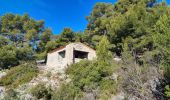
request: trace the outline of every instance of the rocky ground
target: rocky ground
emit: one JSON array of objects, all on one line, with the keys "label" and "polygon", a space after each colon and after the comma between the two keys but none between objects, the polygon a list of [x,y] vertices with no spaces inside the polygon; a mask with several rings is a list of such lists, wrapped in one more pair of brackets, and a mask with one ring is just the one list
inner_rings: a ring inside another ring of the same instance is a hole
[{"label": "rocky ground", "polygon": [[[57,90],[57,89],[60,85],[61,84],[67,82],[71,81],[70,80],[65,74],[53,73],[51,73],[52,71],[48,69],[47,70],[45,65],[43,66],[38,66],[39,70],[39,72],[38,76],[34,78],[28,83],[24,84],[20,86],[16,89],[15,90],[18,94],[19,92],[19,97],[23,100],[34,100],[33,96],[29,93],[29,92],[32,87],[37,85],[38,84],[43,83],[47,85],[45,86],[51,86],[53,90]],[[5,95],[5,91],[6,91],[5,87],[0,86],[0,100],[3,99],[4,95]],[[6,75],[6,72],[3,71],[3,73],[1,70],[0,74],[0,78]]]},{"label": "rocky ground", "polygon": [[[0,87],[0,99],[3,98],[5,91],[5,87],[1,86]],[[0,71],[0,78],[1,78],[6,75],[6,72],[4,71]]]},{"label": "rocky ground", "polygon": [[[67,75],[60,73],[55,73],[55,71],[51,69],[46,69],[48,68],[44,65],[45,66],[38,66],[39,70],[39,72],[38,76],[34,78],[28,83],[24,84],[20,86],[16,89],[15,90],[18,94],[21,99],[24,100],[34,100],[34,98],[30,93],[30,89],[38,84],[42,83],[46,84],[47,87],[50,86],[52,87],[52,90],[56,91],[60,86],[61,84],[66,83],[71,81],[71,79],[69,79]],[[151,73],[154,75],[148,75],[146,76],[150,76],[150,80],[148,82],[144,83],[144,85],[147,84],[147,87],[150,87],[152,91],[151,95],[155,90],[157,92],[156,88],[158,87],[156,86],[160,84],[158,77],[160,76],[155,76],[156,71],[157,70],[151,71],[155,73]],[[112,100],[124,100],[126,96],[126,92],[125,91],[121,91],[121,92],[114,96],[112,96]],[[0,100],[2,100],[5,94],[6,88],[2,86],[0,86]],[[122,72],[118,73],[112,73],[114,74],[110,77],[109,78],[113,80],[117,80],[117,77],[123,74],[124,73],[125,75],[125,72]],[[89,100],[91,100],[95,99],[93,95],[94,94],[87,94],[87,98],[89,98]],[[7,71],[0,71],[0,78],[6,75]],[[128,97],[129,100],[136,100],[135,98],[137,97],[133,96],[132,97]],[[140,98],[136,99],[138,100]],[[128,76],[127,74],[126,76]],[[141,74],[140,76],[142,76]],[[152,76],[154,77],[151,77]]]}]

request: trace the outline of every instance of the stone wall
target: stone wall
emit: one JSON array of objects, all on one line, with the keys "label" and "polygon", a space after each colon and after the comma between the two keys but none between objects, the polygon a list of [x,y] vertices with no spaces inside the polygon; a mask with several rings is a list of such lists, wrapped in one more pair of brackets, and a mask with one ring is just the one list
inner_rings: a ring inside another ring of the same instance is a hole
[{"label": "stone wall", "polygon": [[[47,60],[47,64],[46,62],[48,69],[54,70],[58,72],[64,72],[64,71],[67,67],[69,65],[75,62],[73,61],[75,60],[76,63],[77,62],[81,61],[81,59],[77,60],[77,59],[74,59],[74,54],[73,51],[75,50],[84,52],[88,52],[88,56],[87,58],[88,60],[92,60],[96,58],[96,54],[95,50],[94,50],[87,46],[81,43],[70,43],[69,45],[65,46],[66,47],[61,49],[61,50],[54,51],[56,52],[48,53]],[[65,51],[65,56],[64,58],[60,58],[59,52],[63,52],[61,51]]]}]

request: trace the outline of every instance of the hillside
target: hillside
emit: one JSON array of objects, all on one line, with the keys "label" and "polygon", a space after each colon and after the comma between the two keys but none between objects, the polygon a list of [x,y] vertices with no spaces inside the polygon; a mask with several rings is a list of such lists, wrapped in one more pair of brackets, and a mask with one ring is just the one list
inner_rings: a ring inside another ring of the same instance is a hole
[{"label": "hillside", "polygon": [[[0,99],[5,100],[36,100],[40,99],[45,100],[118,100],[168,100],[170,97],[170,21],[170,7],[165,1],[159,2],[155,0],[118,0],[115,4],[100,2],[95,5],[89,16],[86,17],[88,23],[86,29],[82,32],[75,32],[70,28],[66,27],[59,35],[54,35],[53,31],[49,28],[45,27],[45,21],[32,19],[28,14],[21,15],[9,13],[0,16],[0,93]],[[38,61],[47,61],[47,54],[57,48],[61,48],[71,43],[81,43],[96,51],[96,58],[92,60],[84,59],[77,63],[74,63],[68,66],[64,73],[56,73],[56,71],[47,67],[46,62],[42,65],[35,63]]]}]

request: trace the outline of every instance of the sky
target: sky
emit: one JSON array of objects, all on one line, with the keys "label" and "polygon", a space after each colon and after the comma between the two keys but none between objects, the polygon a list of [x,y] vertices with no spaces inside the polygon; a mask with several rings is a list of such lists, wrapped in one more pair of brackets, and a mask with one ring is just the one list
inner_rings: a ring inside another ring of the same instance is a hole
[{"label": "sky", "polygon": [[86,28],[87,22],[86,18],[85,17],[89,15],[95,3],[100,2],[111,2],[113,3],[117,0],[0,0],[0,15],[4,15],[6,13],[11,13],[23,15],[24,13],[28,13],[31,17],[37,20],[44,20],[45,22],[45,26],[52,29],[52,30],[54,34],[58,34],[61,33],[64,27],[69,27],[73,29],[75,31],[82,31]]},{"label": "sky", "polygon": [[[62,31],[64,27],[69,27],[73,29],[75,31],[82,31],[86,28],[87,22],[86,18],[85,17],[89,15],[92,10],[94,6],[97,2],[102,2],[113,3],[113,4],[118,0],[0,0],[0,15],[4,15],[6,13],[11,13],[23,15],[24,13],[28,13],[31,17],[37,20],[44,20],[45,22],[45,26],[52,29],[52,30],[54,34],[60,34]],[[169,2],[170,2],[170,0],[166,0]]]}]

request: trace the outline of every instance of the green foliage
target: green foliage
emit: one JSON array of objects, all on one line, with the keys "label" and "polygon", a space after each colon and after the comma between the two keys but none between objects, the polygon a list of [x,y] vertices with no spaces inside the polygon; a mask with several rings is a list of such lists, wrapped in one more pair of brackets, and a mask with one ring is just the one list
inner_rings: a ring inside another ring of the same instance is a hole
[{"label": "green foliage", "polygon": [[[46,51],[45,50],[45,46],[47,42],[51,40],[52,31],[49,29],[44,27],[44,21],[40,20],[38,21],[33,19],[27,14],[21,15],[8,13],[1,16],[0,22],[1,20],[1,27],[0,32],[3,36],[5,38],[1,38],[5,41],[4,42],[0,41],[0,46],[1,44],[5,45],[9,44],[13,44],[17,47],[22,47],[22,45],[28,44],[33,47],[37,46],[36,47],[39,49],[35,51],[42,52]],[[11,41],[7,41],[8,38]]]},{"label": "green foliage", "polygon": [[32,41],[33,41],[37,38],[38,34],[38,32],[34,29],[30,30],[28,30],[26,36],[25,36],[27,40]]},{"label": "green foliage", "polygon": [[19,60],[23,61],[27,61],[34,60],[34,53],[31,47],[27,46],[25,46],[16,50],[16,58]]},{"label": "green foliage", "polygon": [[123,14],[127,12],[129,8],[137,4],[142,2],[146,4],[153,3],[157,2],[155,1],[157,0],[118,0],[118,1],[115,5],[115,6],[114,10],[118,13],[119,13]]},{"label": "green foliage", "polygon": [[0,49],[0,69],[4,69],[8,68],[12,66],[14,66],[18,64],[18,59],[16,57],[17,53],[16,55],[15,48],[12,46],[5,46],[1,48]]},{"label": "green foliage", "polygon": [[15,66],[19,64],[19,61],[29,61],[34,60],[34,53],[31,47],[27,46],[22,46],[24,47],[17,48],[13,45],[9,45],[5,46],[4,45],[1,49],[0,47],[0,57],[1,55],[0,60],[0,67],[1,69],[5,69]]},{"label": "green foliage", "polygon": [[[170,72],[170,26],[170,7],[164,2],[156,3],[156,0],[118,0],[114,5],[107,3],[97,3],[90,14],[87,18],[88,22],[87,28],[83,33],[79,32],[77,33],[73,32],[71,28],[65,28],[61,34],[56,36],[52,34],[52,30],[44,28],[44,21],[37,21],[31,18],[28,14],[24,14],[23,16],[11,14],[6,14],[1,17],[0,29],[0,33],[3,36],[0,36],[0,68],[2,69],[18,65],[20,61],[34,60],[34,54],[36,55],[36,59],[45,59],[48,52],[56,48],[67,44],[71,42],[82,42],[88,44],[89,46],[97,49],[97,59],[94,61],[82,61],[79,63],[71,65],[67,70],[67,72],[72,80],[71,84],[67,85],[63,85],[53,96],[53,100],[60,99],[73,99],[78,98],[82,96],[83,92],[91,91],[99,89],[99,98],[106,99],[110,98],[110,94],[115,94],[117,90],[115,81],[108,79],[113,72],[117,66],[117,65],[112,62],[112,53],[116,53],[117,55],[122,57],[124,63],[126,63],[124,66],[125,68],[130,69],[135,73],[131,80],[139,81],[135,76],[139,75],[135,72],[141,71],[130,66],[134,66],[132,63],[136,63],[134,67],[144,65],[142,66],[150,65],[148,69],[152,66],[162,66],[164,70],[166,78],[169,82]],[[23,67],[26,66],[33,66],[31,65],[25,65],[21,65],[10,69],[8,76],[3,77],[0,81],[1,85],[16,87],[20,84],[27,82],[34,76],[36,76],[36,70],[32,67]],[[45,97],[49,94],[47,90],[41,85],[36,88],[36,86],[33,94],[39,98]],[[169,88],[167,85],[165,95],[169,96]],[[36,45],[38,49],[34,52],[32,47]],[[130,84],[130,86],[134,84],[133,82],[129,81],[129,78],[127,78]],[[24,45],[29,43],[31,47]],[[141,76],[146,73],[144,70],[145,73],[141,73]],[[139,76],[138,78],[144,79]],[[127,74],[131,72],[127,72]]]},{"label": "green foliage", "polygon": [[37,76],[38,71],[34,64],[28,63],[26,63],[15,67],[13,67],[8,71],[6,76],[2,77],[0,80],[0,85],[4,85],[3,86],[15,88],[18,87],[18,86],[28,82],[31,81],[32,78],[36,76]]},{"label": "green foliage", "polygon": [[52,91],[50,87],[46,88],[45,84],[39,84],[35,86],[30,90],[30,91],[33,96],[37,99],[41,99],[42,98],[46,100],[51,100]]},{"label": "green foliage", "polygon": [[17,93],[14,89],[10,89],[8,90],[7,90],[4,96],[4,100],[19,100],[19,98],[18,91]]},{"label": "green foliage", "polygon": [[158,53],[162,55],[161,61],[162,60],[163,69],[165,70],[165,74],[166,78],[170,79],[170,67],[169,69],[170,63],[170,26],[169,28],[170,24],[170,17],[166,16],[168,15],[165,15],[161,16],[159,20],[157,22],[155,26],[154,33],[153,37],[155,45],[157,47],[158,51],[161,51]]},{"label": "green foliage", "polygon": [[44,30],[45,31],[41,34],[40,38],[42,42],[47,43],[49,41],[50,41],[52,33],[51,29],[48,29]]},{"label": "green foliage", "polygon": [[49,43],[48,41],[45,47],[46,51],[48,52],[56,48],[57,44],[53,41],[49,41]]},{"label": "green foliage", "polygon": [[[155,33],[153,37],[155,42],[155,44],[161,52],[163,54],[164,58],[164,60],[170,61],[170,50],[169,46],[170,48],[170,42],[169,44],[170,38],[170,26],[169,28],[170,23],[169,20],[170,22],[170,17],[166,16],[168,15],[163,15],[158,21],[155,26]],[[170,63],[170,62],[166,62],[169,63]]]},{"label": "green foliage", "polygon": [[10,13],[3,15],[1,18],[1,23],[2,21],[1,26],[1,32],[6,33],[16,33],[14,32],[21,33],[25,33],[29,30],[36,29],[34,30],[38,30],[36,31],[39,32],[43,26],[44,22],[42,21],[36,21],[31,18],[30,17],[28,14],[24,14],[23,16],[11,14],[12,13]]},{"label": "green foliage", "polygon": [[8,44],[10,40],[2,36],[0,36],[0,47],[4,46]]},{"label": "green foliage", "polygon": [[166,87],[165,85],[165,93],[167,97],[170,97],[170,88],[168,84]]},{"label": "green foliage", "polygon": [[116,87],[114,85],[115,84],[114,81],[108,80],[110,79],[106,80],[104,79],[108,77],[111,75],[112,75],[114,67],[116,67],[111,60],[112,56],[109,50],[110,47],[109,42],[106,37],[103,37],[97,48],[97,52],[98,58],[96,61],[88,61],[84,60],[78,63],[74,64],[71,65],[67,70],[67,72],[72,80],[73,85],[80,89],[80,90],[85,92],[95,90],[99,87],[103,90],[103,92],[115,93],[116,90],[116,88],[114,92],[112,89],[112,86]]},{"label": "green foliage", "polygon": [[[56,46],[56,44],[54,44],[54,42],[50,41],[52,36],[52,32],[51,29],[45,29],[42,33],[39,38],[40,38],[40,40],[38,45],[38,49],[37,50],[39,52],[49,51],[51,48]],[[53,44],[52,44],[53,43]],[[53,45],[53,46],[52,46]]]},{"label": "green foliage", "polygon": [[113,13],[113,8],[112,4],[103,3],[101,2],[102,3],[97,3],[94,7],[92,12],[91,13],[87,18],[87,19],[89,23],[87,26],[88,30],[90,30],[90,32],[93,32],[89,34],[93,34],[104,35],[106,32],[106,27],[107,29],[106,25],[103,25],[103,20],[104,22],[105,18],[107,18],[113,15],[114,11]]},{"label": "green foliage", "polygon": [[97,52],[96,50],[97,54],[97,59],[100,63],[104,62],[103,63],[111,61],[112,57],[112,55],[110,51],[109,50],[111,46],[109,45],[111,45],[108,40],[106,36],[103,36],[102,40],[100,41],[98,46],[97,47]]},{"label": "green foliage", "polygon": [[115,83],[115,81],[112,81],[108,79],[109,80],[105,80],[106,77],[110,76],[113,72],[113,68],[117,66],[111,65],[113,66],[103,66],[99,65],[99,62],[97,61],[92,61],[94,62],[88,61],[81,61],[81,62],[71,65],[67,70],[67,72],[70,76],[71,80],[72,78],[73,85],[80,89],[80,90],[85,92],[94,90],[98,88],[99,86],[101,90],[102,91],[107,94],[106,92],[108,92],[112,94],[113,94],[117,91]]},{"label": "green foliage", "polygon": [[63,84],[59,89],[60,90],[58,90],[53,94],[52,99],[53,100],[75,100],[76,98],[76,100],[80,99],[83,95],[79,88],[73,85],[72,84],[68,85]]},{"label": "green foliage", "polygon": [[40,53],[36,53],[36,55],[35,55],[37,60],[42,60],[47,58],[47,54],[45,50],[44,52]]},{"label": "green foliage", "polygon": [[99,98],[104,99],[102,100],[106,100],[109,99],[112,94],[116,94],[118,90],[118,85],[114,80],[104,79],[100,82],[100,94]]},{"label": "green foliage", "polygon": [[93,41],[92,44],[93,45],[96,47],[99,43],[101,40],[103,36],[95,35],[91,38],[91,41]]},{"label": "green foliage", "polygon": [[[75,42],[75,39],[79,37],[77,36],[76,35],[72,30],[71,28],[64,28],[61,34],[57,37],[55,41],[56,43],[56,45],[54,46],[58,47],[63,46],[71,42]],[[51,41],[51,43],[52,43],[52,42]]]},{"label": "green foliage", "polygon": [[92,89],[97,87],[95,86],[99,85],[97,84],[101,79],[100,73],[98,72],[98,68],[96,67],[97,63],[93,63],[89,61],[81,61],[80,63],[74,64],[71,66],[70,67],[67,71],[67,74],[68,72],[72,80],[74,85],[75,85],[81,89],[85,89],[83,88],[87,87],[91,90]]},{"label": "green foliage", "polygon": [[63,32],[61,33],[61,37],[59,38],[61,38],[63,42],[73,42],[74,40],[74,32],[69,28],[64,28]]}]

